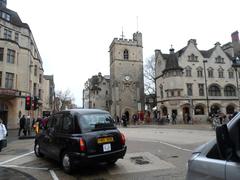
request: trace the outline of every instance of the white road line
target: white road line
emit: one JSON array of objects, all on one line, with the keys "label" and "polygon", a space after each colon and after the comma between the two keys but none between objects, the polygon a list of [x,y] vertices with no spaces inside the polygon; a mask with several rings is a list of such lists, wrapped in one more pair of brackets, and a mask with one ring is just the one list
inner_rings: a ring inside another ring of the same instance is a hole
[{"label": "white road line", "polygon": [[146,139],[132,138],[128,138],[127,140],[130,139],[131,140],[140,141],[149,142],[160,143],[174,148],[185,151],[192,152],[192,150],[184,148],[179,147],[175,145],[171,144],[161,141],[157,140],[153,140],[149,139],[150,140]]},{"label": "white road line", "polygon": [[2,165],[15,160],[18,159],[22,158],[23,157],[27,156],[35,152],[33,151],[28,153],[27,153],[16,157],[2,162],[0,162],[0,165]]},{"label": "white road line", "polygon": [[12,165],[0,165],[0,167],[7,167],[20,168],[26,169],[39,170],[49,170],[49,168],[45,168],[31,167],[22,166]]},{"label": "white road line", "polygon": [[172,144],[167,143],[165,142],[159,141],[159,143],[172,147],[177,149],[185,151],[192,152],[192,150],[184,148],[179,147]]},{"label": "white road line", "polygon": [[49,170],[49,171],[51,175],[53,180],[59,180],[57,176],[53,170]]}]

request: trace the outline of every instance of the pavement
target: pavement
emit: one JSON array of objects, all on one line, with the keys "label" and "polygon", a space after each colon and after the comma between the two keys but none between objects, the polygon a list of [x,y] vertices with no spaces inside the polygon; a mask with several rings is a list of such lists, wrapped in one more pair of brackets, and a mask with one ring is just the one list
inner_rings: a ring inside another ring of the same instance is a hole
[{"label": "pavement", "polygon": [[[36,180],[36,178],[26,173],[20,171],[16,169],[2,166],[0,165],[0,179],[3,180],[10,180],[8,179],[15,180]],[[8,144],[13,143],[16,141],[23,139],[35,138],[35,136],[23,136],[23,135],[19,137],[18,134],[18,129],[9,129],[8,132],[7,140]],[[4,153],[4,147],[0,153]],[[0,164],[1,164],[1,158],[0,160]]]},{"label": "pavement", "polygon": [[[204,123],[198,124],[166,124],[162,125],[154,124],[141,124],[133,125],[129,125],[126,127],[133,128],[156,128],[173,129],[185,129],[202,130],[211,131],[213,130],[211,124]],[[119,127],[122,127],[120,124]]]},{"label": "pavement", "polygon": [[[153,124],[140,124],[138,125],[128,125],[127,128],[155,128],[174,129],[192,129],[197,130],[212,131],[211,125],[209,124],[174,124],[176,125],[168,124],[163,125]],[[15,179],[20,180],[35,180],[36,178],[26,173],[20,171],[16,169],[2,166],[0,165],[0,178],[1,180],[10,179],[8,178],[15,180]],[[12,129],[8,130],[8,137],[7,135],[8,144],[13,143],[15,142],[13,141],[19,141],[30,138],[34,138],[34,133],[32,133],[32,136],[21,136],[19,139],[18,134],[18,129]],[[122,126],[118,125],[119,127],[123,128]],[[0,164],[1,164],[1,158],[0,160]],[[3,152],[4,152],[4,148],[2,151]]]}]

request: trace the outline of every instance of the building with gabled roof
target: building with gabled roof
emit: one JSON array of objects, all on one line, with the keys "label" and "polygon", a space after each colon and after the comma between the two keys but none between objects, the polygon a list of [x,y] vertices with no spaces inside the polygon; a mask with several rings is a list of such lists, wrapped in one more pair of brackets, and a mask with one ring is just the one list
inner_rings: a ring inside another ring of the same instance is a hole
[{"label": "building with gabled roof", "polygon": [[237,31],[232,34],[232,42],[226,44],[222,46],[218,41],[214,46],[214,47],[208,50],[199,50],[197,46],[197,41],[194,39],[190,39],[185,47],[176,52],[171,47],[169,54],[162,53],[160,50],[155,50],[156,76],[157,109],[163,117],[173,113],[177,114],[178,121],[182,122],[186,122],[185,118],[188,114],[194,121],[205,121],[210,113],[216,113],[220,111],[226,114],[231,114],[239,108],[239,102],[237,85],[239,77],[239,70],[233,67],[233,60],[236,55],[240,54],[240,45]]}]

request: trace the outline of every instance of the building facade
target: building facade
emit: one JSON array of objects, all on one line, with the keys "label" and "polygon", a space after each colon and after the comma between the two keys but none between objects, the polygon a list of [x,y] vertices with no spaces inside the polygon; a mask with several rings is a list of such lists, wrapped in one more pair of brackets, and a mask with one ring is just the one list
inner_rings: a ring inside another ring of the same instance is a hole
[{"label": "building facade", "polygon": [[110,55],[110,86],[111,106],[110,111],[113,116],[117,115],[117,116],[121,117],[125,113],[128,119],[134,114],[144,111],[144,91],[143,68],[143,56],[142,35],[139,31],[133,34],[133,39],[114,38],[111,44],[109,49]]},{"label": "building facade", "polygon": [[42,106],[42,110],[43,116],[47,116],[49,115],[56,110],[55,99],[55,91],[54,76],[52,75],[44,75],[43,78],[43,96],[42,100],[43,100]]},{"label": "building facade", "polygon": [[103,77],[101,73],[98,73],[98,75],[95,75],[91,78],[85,83],[85,87],[83,91],[83,108],[95,108],[102,109],[108,111],[110,110],[110,98],[109,87],[110,79],[109,75],[104,75]]},{"label": "building facade", "polygon": [[[18,125],[18,120],[20,116],[24,114],[27,115],[36,116],[42,113],[43,93],[43,69],[42,60],[35,41],[32,33],[28,24],[22,22],[20,18],[17,13],[7,8],[7,0],[0,0],[0,117],[4,122],[8,128],[16,128]],[[25,111],[25,96],[35,96],[39,98],[39,108],[34,111]]]},{"label": "building facade", "polygon": [[159,50],[155,50],[156,76],[157,109],[160,111],[161,116],[171,115],[173,113],[177,114],[178,121],[182,122],[186,122],[186,115],[189,115],[195,121],[204,122],[211,113],[215,113],[220,111],[226,114],[232,114],[234,111],[239,109],[239,97],[238,95],[239,91],[238,87],[240,74],[239,68],[233,68],[233,60],[240,50],[239,38],[238,37],[238,32],[234,32],[232,35],[232,42],[226,44],[222,46],[217,42],[214,47],[208,50],[199,50],[195,39],[190,39],[185,47],[176,52],[175,53],[172,47],[169,54],[164,54]]}]

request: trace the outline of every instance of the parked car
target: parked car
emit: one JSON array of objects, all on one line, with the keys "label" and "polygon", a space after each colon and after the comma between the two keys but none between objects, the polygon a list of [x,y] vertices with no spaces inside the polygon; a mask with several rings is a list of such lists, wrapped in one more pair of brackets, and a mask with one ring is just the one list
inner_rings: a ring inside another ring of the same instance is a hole
[{"label": "parked car", "polygon": [[45,128],[36,136],[35,141],[34,151],[37,157],[47,156],[60,162],[65,172],[70,173],[76,167],[88,164],[101,162],[105,162],[113,165],[119,158],[123,158],[126,152],[127,148],[125,144],[125,137],[117,128],[114,124],[114,121],[107,111],[92,109],[71,109],[54,114],[49,117]]},{"label": "parked car", "polygon": [[240,112],[234,116],[234,117],[228,124],[224,124],[216,127],[216,138],[207,143],[202,145],[192,152],[192,156],[188,162],[188,168],[186,178],[186,180],[240,180]]}]

